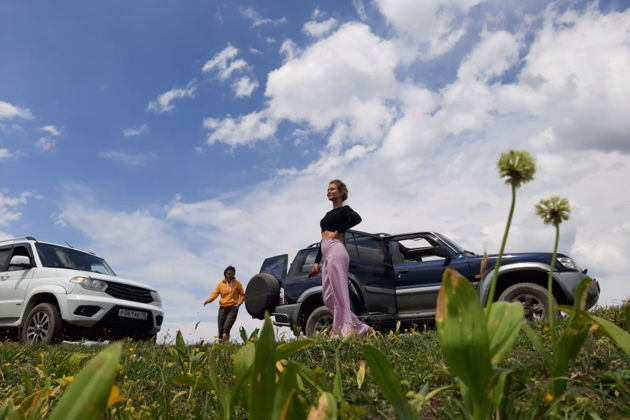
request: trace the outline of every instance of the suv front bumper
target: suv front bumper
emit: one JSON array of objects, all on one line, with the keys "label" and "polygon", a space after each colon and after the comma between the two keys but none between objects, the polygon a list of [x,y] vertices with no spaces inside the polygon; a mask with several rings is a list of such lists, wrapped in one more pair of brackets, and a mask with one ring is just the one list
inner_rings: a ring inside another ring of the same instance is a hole
[{"label": "suv front bumper", "polygon": [[[131,332],[155,334],[160,331],[164,314],[161,308],[151,304],[147,304],[109,297],[83,294],[70,294],[57,297],[65,300],[65,304],[60,302],[61,315],[64,321],[72,325],[88,328],[96,326],[122,332]],[[91,309],[87,315],[82,315],[82,309],[87,307]],[[120,316],[124,313],[128,316]]]}]

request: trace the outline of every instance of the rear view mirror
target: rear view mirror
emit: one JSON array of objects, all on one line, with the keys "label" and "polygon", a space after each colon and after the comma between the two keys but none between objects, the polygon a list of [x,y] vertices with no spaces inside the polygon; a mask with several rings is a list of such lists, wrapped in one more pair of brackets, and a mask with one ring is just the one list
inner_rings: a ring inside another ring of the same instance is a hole
[{"label": "rear view mirror", "polygon": [[32,265],[29,257],[27,256],[16,255],[11,258],[11,259],[9,263],[9,266],[17,266],[21,267],[28,268],[32,267]]}]

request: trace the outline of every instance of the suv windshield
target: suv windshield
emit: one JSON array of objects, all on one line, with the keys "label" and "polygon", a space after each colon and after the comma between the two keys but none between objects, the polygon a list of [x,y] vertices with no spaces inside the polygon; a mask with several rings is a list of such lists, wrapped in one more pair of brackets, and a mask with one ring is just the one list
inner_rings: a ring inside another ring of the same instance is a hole
[{"label": "suv windshield", "polygon": [[114,272],[108,265],[105,260],[94,255],[80,251],[55,245],[41,243],[37,243],[36,248],[43,266],[48,267],[73,269],[85,271],[89,271],[103,274],[115,276]]}]

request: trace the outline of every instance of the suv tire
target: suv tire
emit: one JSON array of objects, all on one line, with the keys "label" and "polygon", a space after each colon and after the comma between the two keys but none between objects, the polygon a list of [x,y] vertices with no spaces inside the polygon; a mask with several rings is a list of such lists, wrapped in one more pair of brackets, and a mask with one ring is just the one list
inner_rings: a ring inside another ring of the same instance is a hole
[{"label": "suv tire", "polygon": [[265,311],[271,313],[279,303],[280,285],[277,279],[273,275],[265,273],[258,273],[251,278],[247,285],[245,292],[245,305],[248,312],[253,318],[263,319]]},{"label": "suv tire", "polygon": [[28,314],[21,328],[20,336],[22,343],[26,345],[39,344],[46,344],[58,342],[61,338],[63,330],[62,319],[56,306],[51,303],[40,303],[32,308]]},{"label": "suv tire", "polygon": [[329,309],[324,305],[322,305],[311,312],[307,319],[305,326],[305,334],[310,337],[312,337],[319,333],[326,331],[330,333],[333,323],[333,315]]},{"label": "suv tire", "polygon": [[[529,321],[536,320],[545,320],[549,317],[547,289],[535,283],[518,283],[509,287],[500,294],[498,301],[519,302],[523,305],[525,318]],[[552,297],[552,306],[556,308],[557,304],[556,299]],[[556,310],[553,315],[560,314]]]}]

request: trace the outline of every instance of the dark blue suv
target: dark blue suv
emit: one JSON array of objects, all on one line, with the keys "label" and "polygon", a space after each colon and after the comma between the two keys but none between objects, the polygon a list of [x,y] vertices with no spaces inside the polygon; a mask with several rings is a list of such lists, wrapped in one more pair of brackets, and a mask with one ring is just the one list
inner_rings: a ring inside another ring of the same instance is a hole
[{"label": "dark blue suv", "polygon": [[[345,233],[346,247],[350,257],[348,283],[353,311],[365,322],[378,329],[390,328],[399,321],[404,324],[420,324],[434,319],[437,297],[444,269],[450,267],[464,275],[480,293],[482,303],[486,302],[496,256],[489,256],[485,271],[481,273],[482,256],[466,250],[445,236],[435,232],[427,232],[400,234],[373,234],[351,230]],[[259,273],[251,278],[246,289],[246,308],[252,317],[262,319],[266,310],[272,315],[276,325],[291,327],[295,333],[303,332],[309,336],[330,326],[333,314],[323,305],[321,275],[307,278],[318,251],[318,242],[299,251],[288,268],[287,254],[269,258],[263,264]],[[552,253],[504,254],[499,273],[496,294],[498,300],[521,301],[528,319],[542,319],[548,317],[547,298],[547,282]],[[572,304],[577,283],[587,274],[569,257],[559,253],[554,271],[553,298],[555,304]],[[595,281],[588,291],[588,308],[594,306],[599,296],[599,284]]]}]

